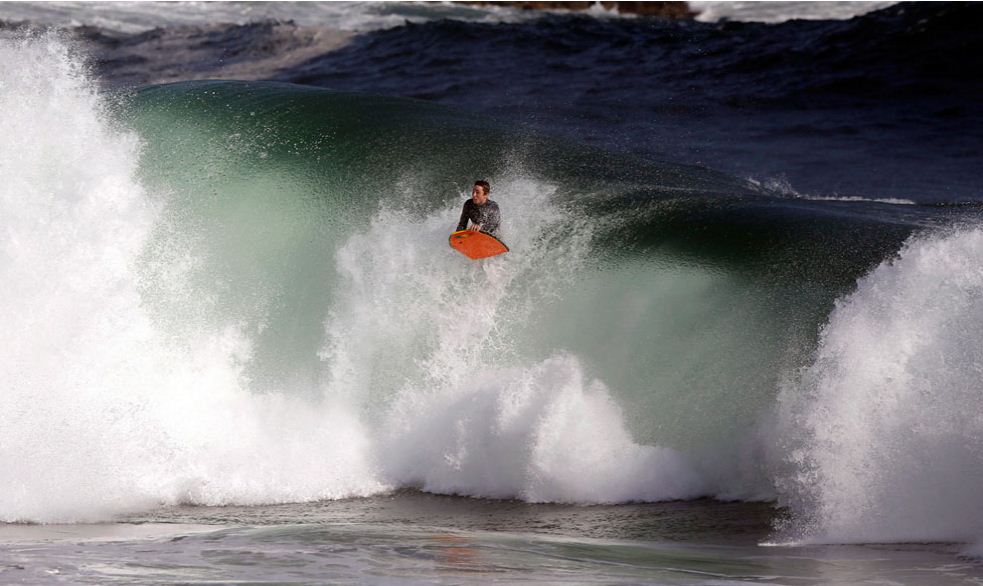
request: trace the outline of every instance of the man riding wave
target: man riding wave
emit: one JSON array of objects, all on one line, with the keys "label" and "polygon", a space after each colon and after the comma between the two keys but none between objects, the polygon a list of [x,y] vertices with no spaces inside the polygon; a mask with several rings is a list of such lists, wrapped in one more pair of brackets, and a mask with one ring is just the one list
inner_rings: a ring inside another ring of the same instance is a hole
[{"label": "man riding wave", "polygon": [[[499,205],[494,201],[487,198],[490,192],[490,185],[487,181],[479,180],[474,183],[471,199],[467,200],[464,205],[459,223],[456,231],[467,230],[484,232],[494,235],[500,224],[501,219]],[[468,224],[469,220],[471,224],[469,228]]]}]

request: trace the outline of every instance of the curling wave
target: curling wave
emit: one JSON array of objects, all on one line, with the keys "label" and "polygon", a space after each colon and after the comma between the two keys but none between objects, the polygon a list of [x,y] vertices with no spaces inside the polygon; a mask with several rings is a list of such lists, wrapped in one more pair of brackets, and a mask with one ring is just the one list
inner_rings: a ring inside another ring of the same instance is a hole
[{"label": "curling wave", "polygon": [[[535,501],[602,503],[699,497],[780,499],[792,506],[796,534],[837,540],[974,538],[977,431],[971,409],[980,357],[973,353],[980,234],[973,228],[940,236],[937,228],[971,212],[865,201],[812,201],[697,167],[639,160],[540,135],[432,103],[258,82],[202,82],[149,87],[118,103],[99,95],[76,55],[55,38],[39,37],[0,43],[0,123],[0,165],[9,172],[1,189],[4,352],[0,358],[0,520],[79,521],[163,503],[246,504],[341,498],[411,486],[434,492]],[[513,252],[501,258],[470,264],[445,246],[470,183],[477,176],[488,178],[507,218],[503,235]],[[892,512],[917,511],[902,523]]]}]

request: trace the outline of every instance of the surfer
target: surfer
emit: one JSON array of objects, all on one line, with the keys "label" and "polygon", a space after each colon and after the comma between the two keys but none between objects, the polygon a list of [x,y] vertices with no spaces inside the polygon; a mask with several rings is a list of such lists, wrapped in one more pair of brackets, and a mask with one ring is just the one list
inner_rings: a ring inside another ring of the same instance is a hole
[{"label": "surfer", "polygon": [[[498,204],[488,198],[490,191],[490,184],[483,180],[479,180],[474,183],[471,198],[465,202],[457,229],[459,231],[466,229],[494,234],[500,223],[500,212]],[[466,225],[470,219],[471,226]]]}]

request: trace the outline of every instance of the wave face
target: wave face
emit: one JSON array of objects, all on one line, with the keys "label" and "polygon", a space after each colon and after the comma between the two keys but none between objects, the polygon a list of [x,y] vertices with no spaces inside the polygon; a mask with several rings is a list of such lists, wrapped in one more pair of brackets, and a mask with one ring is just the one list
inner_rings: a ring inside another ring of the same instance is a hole
[{"label": "wave face", "polygon": [[[608,503],[693,498],[779,499],[793,511],[791,538],[824,540],[976,538],[977,423],[970,409],[980,358],[974,348],[980,234],[975,230],[945,231],[954,222],[973,223],[973,210],[862,200],[817,200],[692,166],[657,163],[552,138],[439,104],[264,82],[198,82],[148,87],[118,102],[102,98],[76,56],[52,37],[0,43],[0,122],[15,131],[0,136],[0,164],[11,174],[1,187],[3,310],[7,351],[0,358],[0,466],[0,520],[81,521],[164,503],[249,504],[343,498],[412,486],[440,493],[546,502]],[[471,264],[447,247],[446,238],[475,177],[489,178],[506,217],[503,235],[511,254]],[[911,509],[910,524],[890,520]]]}]

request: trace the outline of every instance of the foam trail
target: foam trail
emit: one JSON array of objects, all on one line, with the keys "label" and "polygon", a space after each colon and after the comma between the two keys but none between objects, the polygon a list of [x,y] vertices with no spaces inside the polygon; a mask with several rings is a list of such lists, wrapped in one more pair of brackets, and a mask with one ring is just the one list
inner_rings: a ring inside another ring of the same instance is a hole
[{"label": "foam trail", "polygon": [[831,201],[854,202],[865,202],[882,203],[896,205],[916,205],[915,201],[902,198],[867,198],[856,196],[831,196],[827,197],[821,196],[802,196],[802,199],[806,199],[816,201]]},{"label": "foam trail", "polygon": [[797,516],[788,534],[789,539],[842,542],[917,541],[971,541],[983,538],[983,465],[983,422],[978,408],[983,390],[983,345],[983,229],[973,228],[942,235],[920,236],[909,241],[894,260],[887,261],[858,282],[857,291],[839,302],[821,336],[815,363],[803,371],[800,383],[785,390],[781,398],[785,457],[789,468],[781,478],[783,492]]},{"label": "foam trail", "polygon": [[[331,374],[329,384],[334,392],[367,393],[366,405],[386,405],[377,410],[378,459],[387,483],[441,493],[547,502],[603,503],[684,498],[706,494],[705,483],[682,455],[670,449],[636,444],[626,429],[621,412],[602,382],[590,380],[576,356],[562,353],[537,361],[518,356],[512,345],[516,330],[525,327],[530,315],[558,293],[586,261],[592,234],[589,224],[549,203],[556,187],[520,172],[492,179],[493,188],[508,195],[499,202],[509,220],[503,238],[513,250],[509,255],[472,263],[443,244],[460,211],[458,205],[415,220],[408,211],[382,210],[366,233],[353,237],[338,253],[338,269],[343,279],[338,304],[325,327],[330,336],[323,353]],[[443,253],[432,254],[436,242]]]},{"label": "foam trail", "polygon": [[357,419],[341,404],[308,404],[280,394],[252,395],[243,386],[241,369],[249,361],[251,341],[232,323],[214,332],[202,327],[179,343],[165,340],[142,305],[137,265],[162,206],[135,181],[140,145],[136,135],[113,125],[79,58],[53,36],[0,42],[0,163],[5,178],[0,187],[0,317],[4,324],[0,377],[0,520],[67,521],[98,519],[135,508],[173,502],[226,503],[272,502],[364,494],[381,489],[370,468],[367,439]]},{"label": "foam trail", "polygon": [[918,205],[914,200],[902,198],[871,198],[856,196],[824,196],[803,194],[796,190],[786,178],[772,178],[762,181],[752,178],[748,178],[748,182],[753,186],[763,188],[768,191],[795,198],[814,201],[866,202],[896,205]]}]

